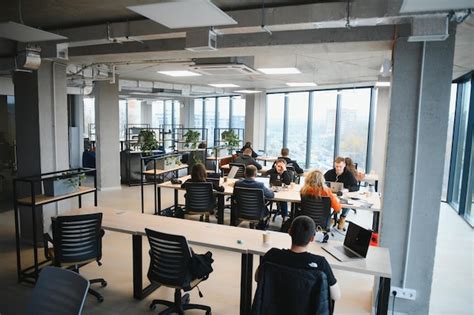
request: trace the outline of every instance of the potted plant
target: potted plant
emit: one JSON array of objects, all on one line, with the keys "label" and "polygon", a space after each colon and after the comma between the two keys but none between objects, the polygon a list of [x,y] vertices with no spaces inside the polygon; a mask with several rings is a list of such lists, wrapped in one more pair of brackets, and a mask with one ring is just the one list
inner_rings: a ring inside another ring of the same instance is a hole
[{"label": "potted plant", "polygon": [[187,148],[195,149],[200,139],[200,135],[199,131],[188,130],[184,135],[185,145],[183,145]]},{"label": "potted plant", "polygon": [[57,196],[66,194],[71,193],[77,191],[80,185],[81,181],[85,179],[86,175],[82,173],[80,174],[76,174],[64,173],[59,177],[55,178],[51,178],[45,179],[43,183],[44,189],[44,195],[51,196]]},{"label": "potted plant", "polygon": [[229,147],[229,154],[231,154],[233,149],[234,148],[238,146],[240,141],[238,135],[231,129],[224,131],[221,133],[221,137],[227,147]]},{"label": "potted plant", "polygon": [[139,134],[138,139],[138,144],[140,148],[141,151],[148,153],[154,150],[158,149],[158,143],[156,140],[156,135],[154,131],[152,130],[146,129],[142,129]]}]

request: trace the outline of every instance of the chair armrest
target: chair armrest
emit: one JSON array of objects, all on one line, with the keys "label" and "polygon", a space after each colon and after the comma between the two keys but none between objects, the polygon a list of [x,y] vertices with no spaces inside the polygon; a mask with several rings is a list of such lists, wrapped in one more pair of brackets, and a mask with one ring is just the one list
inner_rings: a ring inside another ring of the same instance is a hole
[{"label": "chair armrest", "polygon": [[48,250],[49,249],[48,244],[49,243],[53,244],[53,240],[49,234],[48,233],[44,233],[43,236],[43,240],[44,252],[45,256],[47,259],[51,259],[52,258]]}]

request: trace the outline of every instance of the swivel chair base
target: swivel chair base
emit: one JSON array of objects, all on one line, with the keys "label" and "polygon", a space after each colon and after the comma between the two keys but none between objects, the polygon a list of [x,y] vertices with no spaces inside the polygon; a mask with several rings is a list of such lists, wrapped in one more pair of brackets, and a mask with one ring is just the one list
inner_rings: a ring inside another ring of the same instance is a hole
[{"label": "swivel chair base", "polygon": [[195,304],[189,304],[190,298],[189,294],[181,295],[181,289],[175,289],[175,297],[174,302],[163,300],[157,299],[152,301],[150,305],[150,310],[154,310],[158,304],[164,305],[169,307],[158,314],[163,315],[177,313],[183,315],[185,310],[194,309],[198,309],[206,311],[205,315],[211,315],[211,307],[205,305]]},{"label": "swivel chair base", "polygon": [[[88,293],[96,297],[99,302],[103,302],[104,300],[103,296],[95,290],[90,288],[88,289]],[[96,278],[98,279],[93,279],[89,280],[90,285],[91,284],[96,283],[100,283],[102,288],[107,286],[107,282],[102,278]]]}]

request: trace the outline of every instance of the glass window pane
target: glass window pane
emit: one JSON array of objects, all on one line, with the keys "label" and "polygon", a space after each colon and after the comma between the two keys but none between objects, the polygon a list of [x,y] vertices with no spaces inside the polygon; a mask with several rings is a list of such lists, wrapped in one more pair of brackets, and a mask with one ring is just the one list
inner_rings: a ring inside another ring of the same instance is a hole
[{"label": "glass window pane", "polygon": [[174,111],[173,122],[173,126],[177,127],[180,123],[180,111],[181,105],[180,101],[175,100],[174,102],[173,100]]},{"label": "glass window pane", "polygon": [[196,128],[202,128],[203,126],[203,99],[195,99],[194,102],[194,114],[193,127]]},{"label": "glass window pane", "polygon": [[267,94],[266,117],[266,141],[265,146],[266,154],[270,156],[279,156],[281,149],[283,145],[283,132],[284,110],[284,102],[285,94]]},{"label": "glass window pane", "polygon": [[121,141],[123,141],[125,140],[125,136],[126,130],[125,132],[127,121],[127,117],[126,100],[119,100],[119,122],[120,134],[119,136]]},{"label": "glass window pane", "polygon": [[155,128],[159,128],[162,124],[163,126],[164,118],[164,103],[162,100],[152,101],[152,127]]},{"label": "glass window pane", "polygon": [[232,128],[245,128],[245,119],[246,103],[245,98],[239,97],[233,97],[232,102]]},{"label": "glass window pane", "polygon": [[368,129],[370,106],[370,99],[371,89],[369,88],[364,89],[342,90],[341,93],[341,118],[339,124],[340,126],[339,155],[345,157],[351,157],[354,162],[358,164],[358,169],[364,172],[366,165]]},{"label": "glass window pane", "polygon": [[335,130],[337,99],[337,93],[336,89],[331,91],[320,91],[314,92],[313,103],[312,141],[310,165],[311,168],[319,168],[323,170],[327,170],[331,169],[333,165],[334,153]]},{"label": "glass window pane", "polygon": [[141,102],[138,101],[134,99],[130,99],[127,101],[128,109],[128,123],[129,125],[136,124],[141,124]]},{"label": "glass window pane", "polygon": [[167,100],[165,101],[164,110],[164,125],[168,125],[165,127],[169,127],[169,125],[172,125],[172,119],[173,119],[172,115],[172,111],[173,101],[171,100]]},{"label": "glass window pane", "polygon": [[216,120],[216,99],[214,98],[206,98],[205,101],[205,123],[204,128],[207,128],[207,140],[208,146],[213,146],[214,144],[214,132]]},{"label": "glass window pane", "polygon": [[218,128],[229,128],[229,124],[230,104],[230,98],[228,97],[219,97],[218,100],[218,123],[217,121]]},{"label": "glass window pane", "polygon": [[84,138],[89,138],[89,140],[94,141],[95,141],[95,98],[90,98],[86,97],[83,99],[84,107],[84,120],[83,118],[84,123],[83,132]]},{"label": "glass window pane", "polygon": [[308,110],[309,92],[302,92],[298,93],[291,93],[287,94],[288,98],[288,140],[287,146],[290,151],[290,157],[298,162],[301,166],[305,165],[306,161],[307,132],[308,116]]},{"label": "glass window pane", "polygon": [[457,148],[455,148],[456,151],[455,172],[453,184],[453,196],[452,200],[455,207],[459,210],[459,206],[463,168],[464,163],[465,149],[466,139],[469,108],[471,88],[471,82],[467,81],[466,83],[460,84],[459,83],[458,87],[462,88],[461,103],[461,108],[460,113],[456,113],[456,115],[460,115],[460,123],[458,137],[458,143]]},{"label": "glass window pane", "polygon": [[449,175],[449,168],[451,155],[453,135],[454,119],[456,104],[456,100],[457,84],[452,84],[451,87],[450,102],[448,122],[448,128],[447,139],[445,159],[444,172],[441,200],[447,200],[447,191]]}]

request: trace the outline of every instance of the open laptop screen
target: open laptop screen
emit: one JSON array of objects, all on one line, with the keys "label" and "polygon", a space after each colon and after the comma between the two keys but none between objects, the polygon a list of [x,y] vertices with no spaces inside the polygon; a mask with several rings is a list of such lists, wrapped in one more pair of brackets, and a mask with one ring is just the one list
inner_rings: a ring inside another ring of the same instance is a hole
[{"label": "open laptop screen", "polygon": [[371,231],[367,230],[352,222],[349,222],[348,230],[347,231],[344,242],[344,246],[350,249],[358,254],[362,257],[366,257],[371,237],[372,233]]},{"label": "open laptop screen", "polygon": [[267,177],[257,177],[254,179],[258,182],[260,182],[264,183],[264,186],[268,188],[270,187],[270,183],[269,185],[270,179]]}]

